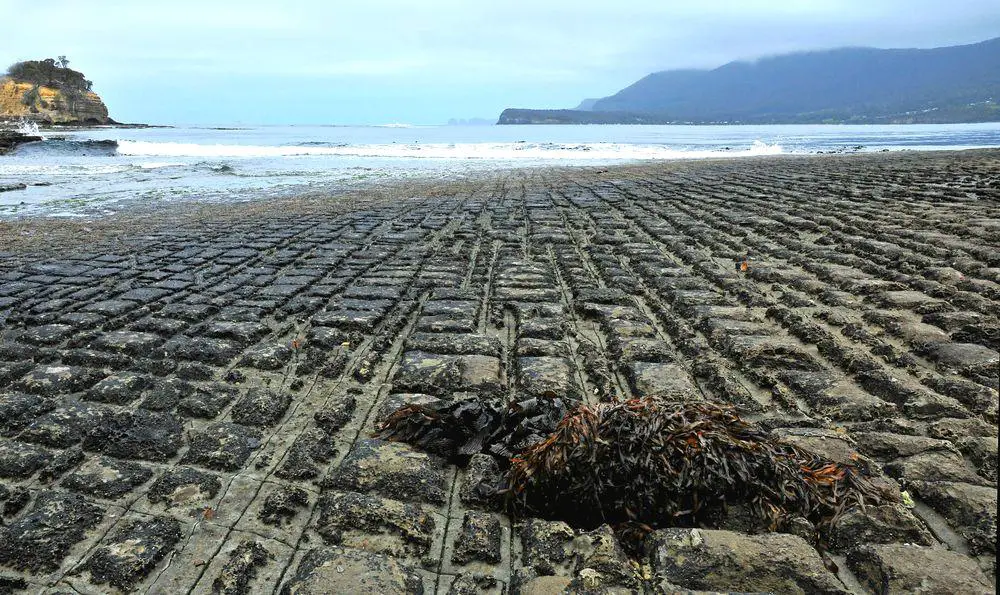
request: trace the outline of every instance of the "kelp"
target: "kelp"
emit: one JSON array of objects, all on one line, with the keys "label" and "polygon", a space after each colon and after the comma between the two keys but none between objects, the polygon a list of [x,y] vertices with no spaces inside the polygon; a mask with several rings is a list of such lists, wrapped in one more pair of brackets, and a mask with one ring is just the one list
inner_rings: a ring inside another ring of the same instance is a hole
[{"label": "kelp", "polygon": [[384,439],[406,442],[424,450],[444,457],[461,466],[470,455],[485,452],[508,460],[532,445],[542,440],[555,429],[568,410],[561,399],[533,399],[512,403],[503,409],[474,399],[429,405],[410,405],[402,407],[388,416],[379,426],[378,435]]},{"label": "kelp", "polygon": [[555,422],[552,417],[563,408],[513,405],[502,411],[473,402],[434,408],[413,406],[400,409],[380,426],[381,436],[408,442],[451,458],[467,456],[476,452],[489,452],[506,459],[506,472],[501,488],[509,512],[519,516],[536,516],[563,521],[586,530],[607,523],[617,528],[620,536],[640,535],[654,528],[677,526],[718,526],[731,506],[742,506],[769,531],[779,529],[796,516],[809,520],[820,531],[832,525],[846,509],[883,498],[861,466],[834,462],[775,438],[740,418],[732,408],[706,403],[675,403],[647,398],[574,407]]},{"label": "kelp", "polygon": [[565,518],[568,514],[576,525],[585,527],[632,522],[654,527],[711,525],[724,516],[727,506],[744,505],[772,531],[791,518],[804,517],[820,528],[829,526],[849,507],[881,499],[878,491],[857,466],[831,462],[808,451],[773,438],[739,418],[732,409],[705,403],[663,403],[651,399],[581,406],[563,419],[552,434],[512,459],[506,478],[509,507],[522,514]]}]

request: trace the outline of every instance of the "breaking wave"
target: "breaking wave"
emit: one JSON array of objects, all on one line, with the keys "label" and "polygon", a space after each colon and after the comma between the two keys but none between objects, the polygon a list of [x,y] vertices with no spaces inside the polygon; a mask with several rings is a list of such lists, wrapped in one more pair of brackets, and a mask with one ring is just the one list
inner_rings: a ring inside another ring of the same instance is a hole
[{"label": "breaking wave", "polygon": [[754,141],[748,148],[688,149],[657,145],[646,145],[611,143],[591,143],[573,144],[516,142],[512,143],[451,143],[429,144],[417,143],[367,144],[348,145],[344,144],[309,143],[276,146],[133,141],[122,140],[118,143],[117,154],[135,156],[220,158],[262,158],[309,156],[334,156],[376,158],[449,159],[453,160],[476,159],[505,161],[512,160],[593,160],[598,161],[635,160],[689,159],[782,154],[784,150],[781,145]]},{"label": "breaking wave", "polygon": [[38,142],[25,144],[18,147],[17,153],[21,155],[35,155],[39,154],[69,156],[112,156],[117,154],[118,142],[114,140],[95,140],[54,137]]}]

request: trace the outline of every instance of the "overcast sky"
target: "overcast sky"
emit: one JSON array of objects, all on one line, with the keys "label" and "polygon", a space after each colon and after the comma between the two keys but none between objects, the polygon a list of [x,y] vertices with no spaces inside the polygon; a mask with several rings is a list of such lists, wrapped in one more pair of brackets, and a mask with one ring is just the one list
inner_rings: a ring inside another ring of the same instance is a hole
[{"label": "overcast sky", "polygon": [[676,68],[712,68],[731,61],[794,51],[845,46],[932,47],[969,43],[1000,36],[1000,0],[621,0],[616,2],[553,0],[338,0],[144,1],[0,0],[0,64],[66,54],[74,67],[85,72],[119,121],[183,124],[328,123],[442,123],[451,118],[496,117],[504,107],[573,108],[582,98],[607,96],[651,72]]}]

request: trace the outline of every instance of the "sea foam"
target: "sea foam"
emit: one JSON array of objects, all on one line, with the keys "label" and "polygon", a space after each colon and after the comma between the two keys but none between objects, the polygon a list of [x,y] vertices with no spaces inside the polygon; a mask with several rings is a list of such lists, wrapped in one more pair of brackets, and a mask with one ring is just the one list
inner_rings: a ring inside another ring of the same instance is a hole
[{"label": "sea foam", "polygon": [[119,141],[118,154],[132,156],[223,158],[262,158],[312,156],[339,156],[346,157],[436,159],[453,160],[476,159],[504,161],[541,160],[590,161],[689,159],[767,155],[784,153],[781,145],[755,141],[748,147],[724,150],[688,149],[659,145],[604,143],[561,144],[557,143],[409,143],[340,145],[322,146],[315,144],[270,146],[258,145],[210,144],[136,141]]}]

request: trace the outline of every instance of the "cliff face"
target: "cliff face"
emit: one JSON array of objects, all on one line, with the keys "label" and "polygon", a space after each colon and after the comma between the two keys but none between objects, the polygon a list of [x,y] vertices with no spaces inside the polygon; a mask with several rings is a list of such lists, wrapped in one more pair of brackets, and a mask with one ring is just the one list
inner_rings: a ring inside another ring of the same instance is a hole
[{"label": "cliff face", "polygon": [[56,124],[104,124],[113,123],[109,116],[107,107],[96,93],[90,92],[82,93],[77,99],[70,99],[58,89],[43,86],[38,88],[38,97],[32,106],[26,105],[24,95],[32,90],[33,84],[13,81],[9,78],[0,78],[0,118],[27,118],[41,123]]}]

